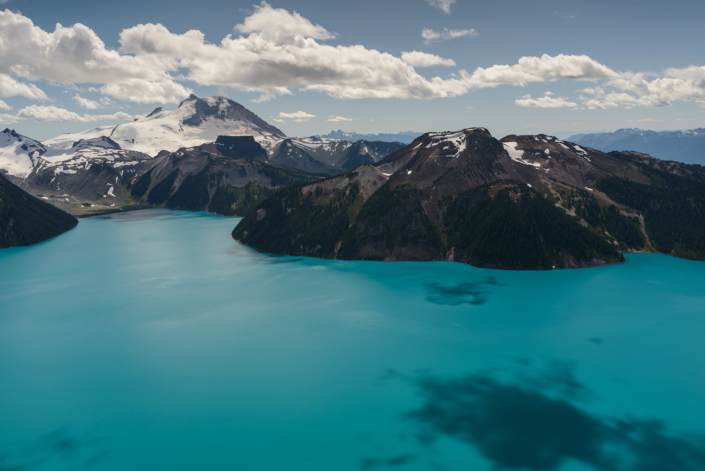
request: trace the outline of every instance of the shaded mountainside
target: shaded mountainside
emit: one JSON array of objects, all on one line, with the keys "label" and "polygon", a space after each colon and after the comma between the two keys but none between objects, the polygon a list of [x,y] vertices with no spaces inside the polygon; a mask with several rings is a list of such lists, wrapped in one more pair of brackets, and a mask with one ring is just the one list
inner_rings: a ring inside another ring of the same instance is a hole
[{"label": "shaded mountainside", "polygon": [[571,136],[569,140],[576,143],[594,148],[605,152],[631,150],[653,155],[661,159],[670,160],[686,163],[705,165],[705,129],[700,128],[686,131],[652,131],[637,129],[620,129],[614,132],[582,134]]},{"label": "shaded mountainside", "polygon": [[633,162],[648,179],[649,183],[637,182],[615,177],[601,179],[597,184],[597,188],[615,201],[640,213],[645,221],[645,229],[654,248],[663,253],[696,260],[705,260],[705,167],[698,165],[687,165],[670,162],[664,162],[649,156],[633,152],[611,152],[610,155]]},{"label": "shaded mountainside", "polygon": [[252,136],[219,136],[214,143],[180,149],[175,152],[161,152],[155,159],[138,152],[122,150],[116,143],[106,138],[79,142],[52,161],[44,161],[25,179],[14,178],[14,182],[26,190],[77,216],[88,216],[93,214],[145,207],[166,207],[191,210],[205,210],[230,216],[243,216],[253,204],[284,186],[317,180],[320,177],[267,162],[267,153]]},{"label": "shaded mountainside", "polygon": [[204,210],[227,216],[242,216],[248,213],[254,205],[260,202],[280,188],[321,179],[315,176],[284,167],[272,165],[255,160],[267,155],[261,146],[250,136],[220,138],[216,143],[184,149],[166,154],[144,163],[126,183],[124,190],[138,203],[192,211]]},{"label": "shaded mountainside", "polygon": [[75,227],[78,222],[75,217],[29,194],[8,181],[4,176],[0,175],[0,248],[32,245],[57,236]]},{"label": "shaded mountainside", "polygon": [[[675,245],[663,245],[655,231],[660,212],[635,208],[607,183],[625,182],[654,190],[659,185],[641,164],[546,136],[508,136],[498,142],[482,127],[455,132],[429,133],[374,165],[366,165],[342,176],[282,190],[258,205],[233,231],[234,238],[259,250],[272,253],[330,258],[378,260],[453,260],[485,267],[520,269],[546,269],[554,267],[583,267],[623,261],[622,251],[657,250],[698,259],[703,253],[695,227],[703,221],[691,196],[673,203],[693,216],[693,227],[688,227]],[[664,177],[699,185],[696,176],[682,165],[658,171]]]}]

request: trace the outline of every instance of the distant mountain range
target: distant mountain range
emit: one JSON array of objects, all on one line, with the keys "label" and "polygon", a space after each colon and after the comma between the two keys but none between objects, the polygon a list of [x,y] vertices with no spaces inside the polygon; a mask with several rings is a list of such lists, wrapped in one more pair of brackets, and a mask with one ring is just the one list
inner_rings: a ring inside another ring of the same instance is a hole
[{"label": "distant mountain range", "polygon": [[199,98],[193,95],[171,112],[160,108],[131,123],[68,134],[41,143],[7,128],[0,133],[0,171],[8,177],[0,179],[0,247],[35,243],[74,227],[75,219],[59,209],[81,216],[152,207],[163,207],[245,217],[232,234],[238,240],[261,251],[280,254],[363,260],[445,260],[503,269],[543,269],[593,266],[623,261],[624,251],[655,251],[697,260],[705,260],[705,168],[665,161],[637,152],[601,152],[592,145],[571,143],[548,135],[509,136],[497,141],[484,127],[422,134],[407,145],[397,142],[355,139],[361,135],[343,133],[340,139],[325,137],[290,138],[237,103],[222,97]]},{"label": "distant mountain range", "polygon": [[509,269],[544,269],[594,266],[622,261],[624,251],[656,251],[698,260],[705,260],[705,171],[700,167],[665,162],[639,153],[603,153],[549,136],[508,136],[499,141],[483,128],[469,128],[456,132],[428,133],[374,165],[364,165],[344,175],[281,190],[255,206],[233,231],[233,238],[259,250],[276,254],[359,260],[439,260],[458,261],[485,267]]},{"label": "distant mountain range", "polygon": [[359,134],[354,132],[344,132],[341,130],[337,130],[318,137],[333,139],[341,139],[357,141],[358,140],[393,142],[399,142],[407,144],[423,134],[418,132],[406,131],[398,133],[363,134]]},{"label": "distant mountain range", "polygon": [[705,128],[682,131],[651,131],[634,128],[628,128],[610,132],[583,134],[577,134],[570,137],[569,141],[605,152],[616,151],[634,151],[644,153],[665,160],[669,160],[691,164],[705,165]]},{"label": "distant mountain range", "polygon": [[[114,126],[100,127],[77,133],[65,134],[41,143],[7,128],[0,133],[0,172],[27,191],[48,199],[57,206],[79,215],[133,204],[166,204],[169,208],[174,199],[136,196],[131,186],[147,172],[155,183],[168,176],[160,173],[164,167],[179,171],[167,193],[175,193],[187,178],[216,167],[210,163],[217,161],[226,177],[211,176],[206,202],[189,207],[216,211],[210,201],[221,188],[248,188],[248,197],[225,212],[229,215],[243,215],[253,195],[267,195],[280,186],[302,182],[301,172],[306,172],[305,180],[313,174],[327,175],[344,173],[360,165],[376,163],[389,154],[403,147],[402,143],[312,137],[306,138],[290,138],[242,106],[224,97],[201,98],[192,95],[171,112],[159,107],[148,115],[133,122]],[[231,149],[223,147],[228,137],[249,136],[249,148],[240,142]],[[234,164],[237,168],[234,173],[226,171]],[[272,178],[262,177],[263,173],[279,176]],[[247,161],[236,165],[233,160]]]}]

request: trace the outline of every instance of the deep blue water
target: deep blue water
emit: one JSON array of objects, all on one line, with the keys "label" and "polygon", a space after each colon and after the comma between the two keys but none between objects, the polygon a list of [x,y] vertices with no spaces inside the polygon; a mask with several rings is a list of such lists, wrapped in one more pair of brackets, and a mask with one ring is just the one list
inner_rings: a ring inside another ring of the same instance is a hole
[{"label": "deep blue water", "polygon": [[0,250],[0,470],[336,470],[490,470],[494,469],[656,471],[705,470],[705,264],[659,255],[629,255],[625,264],[587,269],[537,272],[497,271],[450,263],[391,263],[331,261],[262,255],[232,240],[229,234],[238,220],[199,213],[153,210],[82,220],[75,230],[35,247]]}]

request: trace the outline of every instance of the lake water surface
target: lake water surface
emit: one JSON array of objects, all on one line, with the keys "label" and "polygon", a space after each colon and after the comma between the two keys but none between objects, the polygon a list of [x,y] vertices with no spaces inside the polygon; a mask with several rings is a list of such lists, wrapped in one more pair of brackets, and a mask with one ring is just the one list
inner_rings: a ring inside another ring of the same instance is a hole
[{"label": "lake water surface", "polygon": [[705,459],[705,264],[660,255],[630,254],[625,264],[579,270],[497,271],[450,263],[392,263],[335,261],[262,255],[230,239],[237,220],[201,213],[150,210],[82,220],[76,230],[34,247],[0,250],[0,470],[326,470],[492,470],[497,469],[643,471],[703,471]]}]

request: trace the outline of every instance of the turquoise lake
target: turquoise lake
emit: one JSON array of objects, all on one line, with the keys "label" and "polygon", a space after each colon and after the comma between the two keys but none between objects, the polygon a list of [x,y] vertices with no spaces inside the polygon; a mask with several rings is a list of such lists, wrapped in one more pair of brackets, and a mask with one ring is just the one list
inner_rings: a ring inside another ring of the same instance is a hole
[{"label": "turquoise lake", "polygon": [[366,470],[559,470],[656,471],[705,470],[705,264],[660,255],[632,254],[624,264],[579,270],[499,271],[446,262],[414,263],[354,262],[268,256],[235,242],[229,235],[238,220],[202,213],[150,210],[81,220],[76,229],[37,246],[0,250],[0,470]]}]

